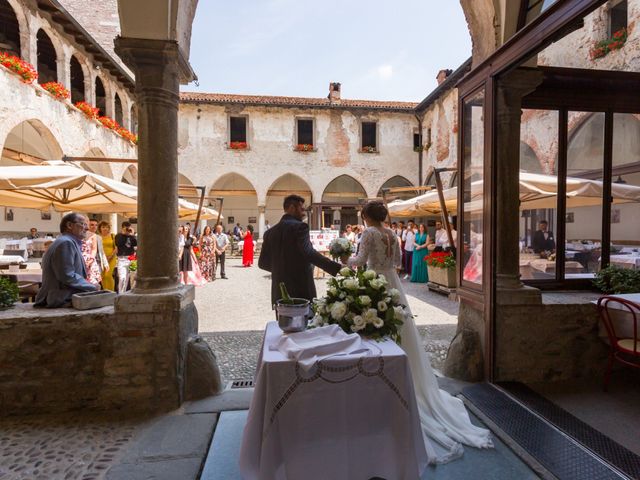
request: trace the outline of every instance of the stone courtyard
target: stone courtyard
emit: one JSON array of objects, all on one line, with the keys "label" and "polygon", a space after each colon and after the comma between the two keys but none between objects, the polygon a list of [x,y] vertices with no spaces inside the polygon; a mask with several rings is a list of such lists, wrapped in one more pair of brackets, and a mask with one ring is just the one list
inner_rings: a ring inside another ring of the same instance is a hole
[{"label": "stone courtyard", "polygon": [[[224,381],[251,379],[255,371],[256,362],[266,322],[274,320],[274,315],[270,308],[270,275],[256,266],[249,268],[242,267],[240,259],[232,258],[227,260],[227,272],[228,280],[219,279],[202,287],[197,287],[195,302],[199,317],[199,332],[210,344],[218,359]],[[433,367],[440,370],[446,356],[447,349],[456,331],[458,304],[442,295],[428,291],[426,284],[417,284],[402,280],[426,349],[430,353]],[[318,295],[323,295],[326,289],[326,279],[321,276],[315,279]]]}]

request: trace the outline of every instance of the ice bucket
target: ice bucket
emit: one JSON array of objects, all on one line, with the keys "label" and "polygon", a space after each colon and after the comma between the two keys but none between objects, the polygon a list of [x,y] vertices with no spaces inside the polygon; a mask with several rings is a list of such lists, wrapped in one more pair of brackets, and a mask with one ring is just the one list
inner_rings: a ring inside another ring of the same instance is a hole
[{"label": "ice bucket", "polygon": [[292,298],[293,304],[289,303],[280,303],[283,301],[279,299],[276,303],[275,308],[279,327],[286,333],[300,332],[306,329],[307,325],[310,308],[310,304],[309,300],[300,298]]}]

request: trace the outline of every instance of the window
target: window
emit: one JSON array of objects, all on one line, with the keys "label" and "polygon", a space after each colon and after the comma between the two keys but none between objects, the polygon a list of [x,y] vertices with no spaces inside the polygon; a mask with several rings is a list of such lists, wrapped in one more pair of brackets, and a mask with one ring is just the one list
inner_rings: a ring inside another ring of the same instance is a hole
[{"label": "window", "polygon": [[236,149],[243,149],[247,148],[247,116],[231,116],[229,119],[229,147]]},{"label": "window", "polygon": [[611,36],[615,33],[623,29],[626,29],[628,24],[627,17],[627,2],[628,1],[624,0],[619,2],[612,6],[609,12],[609,36]]},{"label": "window", "polygon": [[377,122],[365,121],[367,122],[362,122],[362,151],[371,153],[377,151]]},{"label": "window", "polygon": [[296,119],[297,129],[297,141],[296,150],[309,150],[313,149],[314,145],[314,123],[313,119]]},{"label": "window", "polygon": [[420,134],[416,131],[414,131],[413,138],[413,143],[414,151],[420,151],[421,149],[420,138]]}]

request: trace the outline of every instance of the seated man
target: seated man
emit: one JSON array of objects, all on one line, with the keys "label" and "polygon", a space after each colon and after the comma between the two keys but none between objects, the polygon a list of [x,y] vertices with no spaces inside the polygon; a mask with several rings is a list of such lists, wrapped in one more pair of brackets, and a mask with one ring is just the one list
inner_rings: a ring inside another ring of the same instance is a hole
[{"label": "seated man", "polygon": [[74,293],[97,290],[97,287],[87,281],[85,264],[82,254],[82,242],[88,230],[88,221],[86,217],[75,213],[69,213],[63,217],[60,226],[61,235],[48,248],[42,259],[42,285],[36,297],[34,306],[51,308],[68,306]]},{"label": "seated man", "polygon": [[30,240],[36,239],[39,238],[39,234],[37,228],[33,227],[30,229],[30,233],[27,235],[27,239]]}]

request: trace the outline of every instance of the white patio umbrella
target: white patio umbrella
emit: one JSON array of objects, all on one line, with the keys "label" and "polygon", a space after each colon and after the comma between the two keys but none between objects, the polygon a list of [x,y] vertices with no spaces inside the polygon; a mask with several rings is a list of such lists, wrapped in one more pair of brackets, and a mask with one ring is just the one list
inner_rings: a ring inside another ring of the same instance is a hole
[{"label": "white patio umbrella", "polygon": [[[545,175],[520,172],[520,210],[525,210],[547,208],[555,208],[557,204],[557,177],[552,175]],[[572,208],[602,204],[603,186],[603,181],[571,177],[567,177],[566,186],[567,207]],[[388,205],[391,216],[401,217],[435,215],[441,214],[440,200],[437,191],[432,191],[409,200],[392,202]],[[640,202],[640,187],[631,185],[613,183],[611,191],[614,204]],[[483,181],[479,180],[471,183],[471,205],[467,204],[467,210],[475,211],[482,205]],[[457,205],[457,186],[443,191],[445,202],[450,212],[455,212]]]},{"label": "white patio umbrella", "polygon": [[[70,211],[97,213],[117,213],[135,217],[137,210],[137,187],[105,177],[61,161],[47,161],[37,165],[31,165],[0,167],[0,205],[17,208],[29,208],[43,210],[54,209],[61,212]],[[179,217],[197,214],[198,206],[179,198]],[[213,218],[218,216],[215,210],[203,207],[201,218]]]}]

